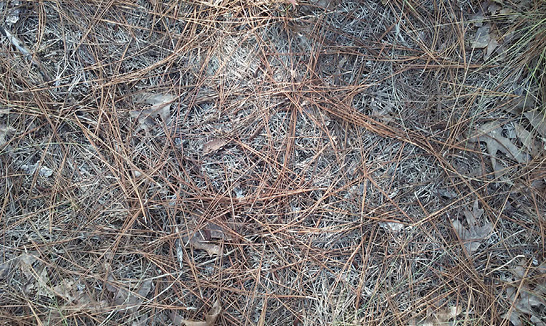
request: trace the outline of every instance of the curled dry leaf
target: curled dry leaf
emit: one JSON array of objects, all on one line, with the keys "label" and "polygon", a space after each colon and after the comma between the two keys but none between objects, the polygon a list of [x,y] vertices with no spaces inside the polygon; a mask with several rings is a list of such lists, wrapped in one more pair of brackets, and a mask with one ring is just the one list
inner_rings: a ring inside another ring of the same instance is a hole
[{"label": "curled dry leaf", "polygon": [[[36,171],[39,165],[39,163],[34,163],[36,164],[26,165],[27,164],[21,165],[21,169],[27,173],[30,174],[34,174]],[[46,166],[40,166],[38,172],[39,176],[44,177],[49,177],[53,174],[53,170]]]},{"label": "curled dry leaf", "polygon": [[215,139],[204,144],[202,149],[203,155],[206,155],[216,151],[220,149],[228,143],[228,141],[224,139]]},{"label": "curled dry leaf", "polygon": [[128,307],[127,310],[131,313],[136,312],[143,302],[145,298],[151,290],[153,285],[152,280],[144,280],[137,289],[136,293],[128,290],[119,286],[115,281],[110,273],[106,286],[107,290],[114,293],[113,303],[117,306],[123,305]]},{"label": "curled dry leaf", "polygon": [[457,323],[449,323],[449,320],[456,318],[462,311],[461,307],[450,307],[437,311],[430,317],[418,322],[414,319],[410,320],[409,326],[431,326],[450,325],[454,325]]},{"label": "curled dry leaf", "polygon": [[207,242],[201,235],[202,234],[198,233],[196,235],[192,237],[188,242],[188,237],[183,237],[184,243],[188,243],[196,249],[201,250],[205,250],[209,255],[210,256],[216,256],[221,255],[221,247],[218,245]]},{"label": "curled dry leaf", "polygon": [[394,233],[398,233],[404,229],[404,225],[402,223],[394,222],[380,222],[379,225],[383,228]]},{"label": "curled dry leaf", "polygon": [[143,130],[147,133],[149,133],[149,129],[155,125],[154,118],[159,116],[162,121],[166,124],[168,124],[170,115],[170,108],[172,103],[176,98],[175,96],[168,94],[151,94],[145,93],[140,100],[144,102],[144,104],[151,105],[151,107],[147,109],[142,109],[134,110],[130,112],[130,117],[138,119],[139,125],[137,132]]},{"label": "curled dry leaf", "polygon": [[468,229],[464,228],[461,223],[457,220],[453,220],[452,223],[453,226],[460,238],[464,243],[466,250],[471,254],[477,250],[480,247],[481,243],[480,241],[488,237],[492,230],[492,225],[490,222],[486,222],[483,226],[478,226],[478,221],[483,213],[483,209],[479,209],[478,200],[474,202],[473,211],[465,210],[464,213],[465,217],[468,224]]},{"label": "curled dry leaf", "polygon": [[[527,316],[533,325],[546,326],[546,324],[537,313],[542,305],[546,307],[546,302],[544,298],[546,294],[546,277],[539,277],[533,278],[538,283],[534,284],[534,289],[531,289],[530,285],[526,278],[526,270],[524,262],[520,262],[520,264],[512,271],[517,280],[523,282],[519,288],[511,286],[506,289],[506,296],[511,305],[511,309],[504,314],[502,318],[507,319],[515,326],[522,326],[527,324],[522,322],[522,317]],[[542,264],[536,269],[540,274],[542,266]]]},{"label": "curled dry leaf", "polygon": [[219,301],[217,300],[213,305],[211,309],[207,315],[205,317],[205,321],[197,321],[182,319],[181,321],[181,325],[192,326],[212,326],[216,323],[215,322],[221,311],[221,307]]}]

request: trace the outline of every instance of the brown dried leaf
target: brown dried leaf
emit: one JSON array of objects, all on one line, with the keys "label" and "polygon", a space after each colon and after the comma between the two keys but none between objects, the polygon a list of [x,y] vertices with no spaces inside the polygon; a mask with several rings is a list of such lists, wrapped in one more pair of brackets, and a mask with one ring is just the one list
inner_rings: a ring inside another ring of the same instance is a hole
[{"label": "brown dried leaf", "polygon": [[508,312],[501,317],[507,318],[511,321],[514,326],[519,326],[523,325],[521,321],[521,316],[525,314],[531,316],[531,318],[535,317],[535,320],[539,322],[533,325],[545,325],[538,317],[533,307],[538,307],[545,304],[544,301],[535,295],[533,293],[526,284],[523,284],[520,290],[518,298],[516,298],[517,289],[513,287],[507,288],[506,293],[509,300],[513,306],[512,312],[508,316]]},{"label": "brown dried leaf", "polygon": [[74,293],[75,292],[73,286],[74,286],[74,282],[72,280],[64,279],[61,282],[53,287],[53,291],[56,295],[61,297],[69,303],[73,302],[75,298]]},{"label": "brown dried leaf", "polygon": [[132,313],[136,311],[141,305],[148,294],[152,288],[153,284],[152,280],[146,280],[142,282],[140,286],[135,293],[126,289],[122,287],[118,287],[114,279],[111,274],[110,274],[106,283],[106,289],[111,292],[115,293],[113,303],[118,306],[124,305],[128,307],[128,311]]},{"label": "brown dried leaf", "polygon": [[139,125],[137,132],[144,129],[147,134],[151,128],[155,125],[154,118],[159,116],[164,123],[168,125],[170,114],[170,108],[172,103],[176,98],[175,96],[168,94],[149,94],[147,93],[141,96],[145,104],[151,105],[151,107],[147,109],[134,110],[130,112],[130,117],[138,119]]},{"label": "brown dried leaf", "polygon": [[456,318],[462,311],[461,307],[449,307],[438,311],[432,314],[432,316],[424,320],[417,322],[413,318],[409,324],[411,326],[437,326],[446,325],[450,319]]},{"label": "brown dried leaf", "polygon": [[218,245],[214,245],[216,244],[209,243],[204,240],[199,236],[195,235],[197,236],[192,237],[190,243],[195,249],[202,250],[206,250],[209,255],[210,256],[214,256],[221,255],[221,247]]},{"label": "brown dried leaf", "polygon": [[28,279],[32,279],[34,277],[35,273],[34,269],[31,265],[39,259],[35,256],[31,254],[26,253],[21,255],[18,259],[20,268],[23,273]]},{"label": "brown dried leaf", "polygon": [[228,144],[228,141],[224,139],[215,139],[204,144],[202,149],[203,155],[206,155],[216,151],[220,149],[227,144]]},{"label": "brown dried leaf", "polygon": [[[541,316],[536,314],[542,304],[546,306],[544,295],[546,291],[546,281],[543,277],[539,277],[528,278],[528,269],[525,261],[520,261],[518,265],[512,270],[518,285],[518,287],[511,286],[506,289],[506,297],[511,305],[511,311],[506,312],[501,318],[508,319],[514,326],[520,326],[524,325],[520,317],[526,316],[530,317],[533,325],[546,326],[546,324],[542,321]],[[542,264],[537,267],[537,271],[540,273],[546,265]],[[530,287],[531,284],[535,286]]]},{"label": "brown dried leaf", "polygon": [[490,155],[491,162],[497,178],[501,176],[501,170],[497,164],[497,152],[500,151],[511,157],[519,163],[527,163],[529,159],[528,155],[521,150],[516,146],[507,138],[502,135],[502,129],[497,122],[491,122],[483,125],[478,129],[477,134],[469,139],[470,142],[477,142],[482,141],[486,143],[488,151]]},{"label": "brown dried leaf", "polygon": [[478,219],[483,215],[483,210],[479,208],[478,204],[478,200],[476,200],[472,211],[466,210],[464,212],[468,225],[468,229],[464,228],[461,223],[457,220],[453,220],[452,223],[453,226],[460,238],[464,243],[466,250],[471,254],[477,250],[481,245],[480,241],[488,237],[492,230],[492,225],[490,222],[486,222],[483,226],[478,226]]},{"label": "brown dried leaf", "polygon": [[211,309],[207,315],[205,317],[205,321],[197,321],[182,319],[181,321],[182,325],[191,326],[213,326],[215,322],[221,311],[221,307],[218,299],[213,305]]}]

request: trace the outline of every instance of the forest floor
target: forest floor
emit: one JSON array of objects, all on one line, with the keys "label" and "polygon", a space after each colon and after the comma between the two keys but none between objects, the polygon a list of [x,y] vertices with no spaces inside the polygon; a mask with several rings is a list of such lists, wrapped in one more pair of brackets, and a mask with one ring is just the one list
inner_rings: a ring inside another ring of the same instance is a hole
[{"label": "forest floor", "polygon": [[243,0],[161,1],[13,1],[0,1],[0,244],[0,323],[12,325],[454,325],[546,325],[546,2],[542,0],[481,1],[399,0],[299,1]]}]

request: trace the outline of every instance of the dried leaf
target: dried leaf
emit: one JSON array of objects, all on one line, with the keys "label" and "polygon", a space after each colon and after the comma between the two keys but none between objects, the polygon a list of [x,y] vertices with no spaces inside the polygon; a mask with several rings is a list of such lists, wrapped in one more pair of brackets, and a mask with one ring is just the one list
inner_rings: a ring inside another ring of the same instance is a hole
[{"label": "dried leaf", "polygon": [[9,126],[1,125],[0,126],[0,147],[6,143],[6,136],[10,133],[15,131],[15,129]]},{"label": "dried leaf", "polygon": [[204,144],[202,149],[203,155],[206,155],[216,151],[220,149],[228,143],[228,141],[224,139],[215,139]]},{"label": "dried leaf", "polygon": [[445,309],[438,311],[435,315],[436,319],[440,322],[446,322],[453,318],[457,317],[462,311],[461,307],[456,306],[458,307],[449,307]]},{"label": "dried leaf", "polygon": [[152,280],[146,280],[142,282],[140,286],[135,293],[126,289],[122,287],[117,286],[114,279],[111,274],[110,274],[106,283],[106,289],[111,292],[115,293],[114,296],[113,303],[118,306],[128,306],[127,311],[131,313],[135,312],[139,308],[150,291],[153,285]]},{"label": "dried leaf", "polygon": [[503,315],[503,318],[507,318],[515,325],[523,325],[521,321],[521,317],[523,314],[531,316],[537,318],[536,313],[533,307],[538,307],[545,304],[541,299],[533,294],[525,283],[521,288],[519,293],[519,297],[516,298],[517,289],[513,287],[506,289],[507,297],[513,306],[512,311],[510,315],[507,313]]},{"label": "dried leaf", "polygon": [[392,232],[397,233],[403,230],[404,229],[404,225],[402,223],[394,222],[380,222],[379,225],[385,229]]},{"label": "dried leaf", "polygon": [[528,131],[520,125],[515,123],[514,128],[517,137],[527,149],[530,154],[534,157],[538,156],[540,153],[540,146],[536,140],[529,131]]},{"label": "dried leaf", "polygon": [[528,155],[523,152],[508,139],[502,135],[502,129],[497,122],[492,122],[482,125],[478,130],[477,134],[468,140],[474,142],[482,141],[486,143],[488,151],[490,155],[492,165],[494,169],[497,178],[501,177],[501,172],[497,164],[497,152],[500,151],[513,158],[519,163],[527,163],[529,159]]},{"label": "dried leaf", "polygon": [[472,47],[472,48],[477,49],[482,49],[487,47],[490,41],[490,26],[491,25],[487,24],[485,26],[479,27],[476,33],[474,40],[471,41]]},{"label": "dried leaf", "polygon": [[295,0],[288,0],[295,8],[298,4]]},{"label": "dried leaf", "polygon": [[[523,325],[521,317],[525,316],[529,316],[534,325],[539,325],[546,326],[545,324],[537,313],[542,305],[546,306],[546,302],[544,298],[544,294],[546,291],[546,279],[539,276],[532,278],[528,278],[527,275],[528,270],[525,261],[520,261],[518,265],[512,270],[518,285],[518,288],[513,286],[506,288],[506,296],[511,306],[511,311],[504,314],[502,318],[510,320],[513,325],[518,326]],[[543,268],[544,263],[536,268],[539,274]],[[531,280],[534,284],[534,289],[530,288]],[[510,281],[514,281],[512,278]]]},{"label": "dried leaf", "polygon": [[450,319],[455,319],[462,311],[461,307],[449,307],[438,311],[432,314],[432,316],[416,323],[415,319],[412,319],[409,324],[411,326],[442,326],[448,323]]},{"label": "dried leaf", "polygon": [[221,311],[221,307],[219,301],[217,300],[214,304],[209,312],[205,317],[205,321],[197,321],[182,319],[181,321],[182,325],[191,326],[213,326],[215,322]]},{"label": "dried leaf", "polygon": [[137,290],[137,294],[143,298],[145,298],[150,292],[153,286],[153,281],[150,279],[143,281],[138,291]]},{"label": "dried leaf", "polygon": [[486,222],[483,226],[478,226],[478,220],[481,216],[483,214],[483,210],[478,208],[478,201],[476,200],[472,211],[466,210],[464,212],[468,225],[468,229],[464,228],[461,223],[457,220],[453,220],[452,223],[453,226],[460,238],[464,243],[466,250],[471,254],[477,250],[481,245],[480,241],[488,237],[492,230],[492,225],[490,222]]},{"label": "dried leaf", "polygon": [[[21,169],[27,173],[30,174],[34,174],[36,171],[39,165],[39,163],[34,163],[36,164],[26,165],[28,164],[21,165]],[[41,165],[38,174],[42,177],[49,177],[53,174],[53,170],[46,166]]]},{"label": "dried leaf", "polygon": [[209,255],[210,256],[214,256],[221,255],[221,247],[218,245],[214,245],[216,244],[209,243],[204,240],[199,236],[195,235],[197,236],[192,237],[192,238],[189,243],[196,249],[201,250],[206,250]]},{"label": "dried leaf", "polygon": [[69,303],[73,302],[75,299],[74,283],[72,280],[64,279],[61,282],[53,287],[53,291],[56,295],[61,297]]},{"label": "dried leaf", "polygon": [[37,295],[40,296],[46,296],[50,298],[54,298],[55,296],[53,292],[49,286],[50,281],[48,275],[46,266],[42,267],[40,273],[35,276],[36,282],[37,280],[38,288]]},{"label": "dried leaf", "polygon": [[172,103],[176,98],[175,96],[168,94],[149,94],[147,93],[142,96],[144,103],[152,106],[147,109],[134,110],[129,113],[132,118],[138,118],[139,126],[137,132],[140,130],[145,130],[146,133],[149,133],[149,129],[155,125],[154,118],[158,116],[165,124],[169,123],[170,112],[170,108]]},{"label": "dried leaf", "polygon": [[19,265],[23,273],[28,279],[32,279],[34,277],[35,273],[34,268],[33,270],[32,264],[38,260],[36,256],[26,253],[21,255],[18,259],[19,261]]},{"label": "dried leaf", "polygon": [[539,111],[538,109],[534,109],[536,110],[528,111],[523,113],[533,127],[542,137],[546,137],[546,116],[545,112]]},{"label": "dried leaf", "polygon": [[223,228],[220,226],[214,223],[208,223],[206,229],[207,232],[210,233],[210,237],[211,239],[224,240],[232,240],[232,237],[228,234],[225,233]]},{"label": "dried leaf", "polygon": [[4,263],[0,264],[0,280],[1,280],[7,277],[13,268],[15,264],[17,264],[19,258],[15,258],[10,260],[9,260]]},{"label": "dried leaf", "polygon": [[489,58],[493,53],[499,46],[499,44],[497,40],[498,38],[498,36],[490,33],[489,40],[484,56],[484,60],[488,60]]}]

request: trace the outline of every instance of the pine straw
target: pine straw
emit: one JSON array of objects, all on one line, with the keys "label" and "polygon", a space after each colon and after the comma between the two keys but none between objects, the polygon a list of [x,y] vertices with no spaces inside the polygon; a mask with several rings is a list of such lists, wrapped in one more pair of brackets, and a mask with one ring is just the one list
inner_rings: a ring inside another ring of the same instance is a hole
[{"label": "pine straw", "polygon": [[[499,180],[485,148],[468,140],[477,127],[492,120],[508,126],[522,120],[521,112],[503,110],[522,94],[544,106],[544,53],[537,52],[545,38],[522,18],[490,17],[502,32],[515,31],[505,45],[507,54],[484,62],[482,50],[472,49],[468,42],[476,31],[469,22],[480,3],[389,1],[302,2],[296,7],[278,1],[219,1],[213,2],[22,2],[18,23],[3,25],[31,49],[35,59],[26,58],[2,38],[1,71],[2,95],[1,124],[15,129],[0,148],[2,240],[0,318],[10,324],[169,324],[182,318],[202,320],[217,299],[223,308],[217,325],[407,325],[448,307],[460,307],[459,322],[469,325],[510,324],[501,317],[512,305],[505,292],[515,267],[524,265],[531,279],[544,258],[544,156],[542,152],[525,165],[504,156],[497,157],[505,169]],[[494,230],[475,253],[466,252],[451,223],[477,200]],[[147,94],[175,95],[167,122],[158,117],[144,130],[132,113],[146,108],[138,97]],[[221,256],[209,255],[187,240],[200,235],[223,248]],[[151,279],[153,289],[135,294],[132,303],[115,301],[119,288],[136,293]],[[538,5],[513,8],[515,12],[534,12],[539,22],[545,16]],[[223,145],[204,156],[203,149],[213,141]],[[13,8],[3,6],[3,18]]]}]

